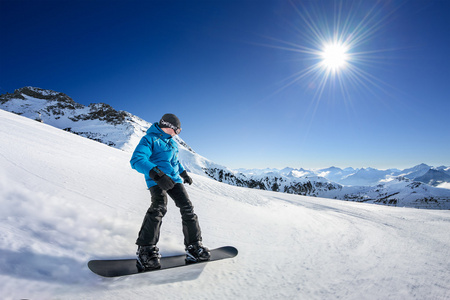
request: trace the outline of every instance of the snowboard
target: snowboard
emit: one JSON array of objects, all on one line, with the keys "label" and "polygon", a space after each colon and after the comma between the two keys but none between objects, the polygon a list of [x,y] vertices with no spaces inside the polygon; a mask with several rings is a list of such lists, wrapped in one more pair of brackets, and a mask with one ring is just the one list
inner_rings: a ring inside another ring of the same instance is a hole
[{"label": "snowboard", "polygon": [[91,271],[103,277],[116,277],[136,274],[140,273],[153,272],[166,269],[180,267],[194,264],[205,263],[218,260],[235,257],[238,253],[238,250],[234,247],[230,246],[226,246],[210,250],[211,254],[210,260],[194,263],[187,263],[185,260],[187,254],[182,254],[173,256],[161,257],[160,261],[161,265],[161,269],[148,270],[140,271],[136,265],[137,261],[136,259],[101,260],[92,260],[88,262],[88,266]]}]

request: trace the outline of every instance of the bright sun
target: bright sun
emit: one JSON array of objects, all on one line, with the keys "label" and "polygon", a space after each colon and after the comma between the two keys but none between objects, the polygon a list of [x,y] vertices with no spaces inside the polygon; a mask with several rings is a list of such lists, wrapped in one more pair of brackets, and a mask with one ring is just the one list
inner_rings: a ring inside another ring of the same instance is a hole
[{"label": "bright sun", "polygon": [[322,59],[321,65],[327,69],[327,70],[332,72],[336,72],[340,69],[344,68],[347,63],[349,59],[348,48],[345,44],[339,43],[329,43],[324,45],[320,55]]},{"label": "bright sun", "polygon": [[[381,89],[386,84],[371,73],[367,68],[372,67],[373,62],[382,58],[376,55],[386,49],[372,49],[373,44],[369,42],[382,27],[396,9],[392,10],[382,1],[377,1],[369,6],[365,14],[359,15],[359,6],[351,1],[338,0],[329,2],[335,3],[329,10],[323,11],[315,5],[317,1],[290,0],[292,6],[293,6],[297,22],[294,28],[298,34],[293,36],[296,40],[292,41],[273,38],[271,39],[283,43],[277,48],[298,53],[296,60],[302,60],[306,62],[299,65],[300,69],[282,81],[283,85],[280,90],[284,89],[297,82],[303,81],[310,91],[315,91],[314,99],[320,99],[326,90],[332,92],[338,91],[345,99],[349,99],[355,89],[374,92],[373,88]],[[385,8],[389,13],[385,14]]]}]

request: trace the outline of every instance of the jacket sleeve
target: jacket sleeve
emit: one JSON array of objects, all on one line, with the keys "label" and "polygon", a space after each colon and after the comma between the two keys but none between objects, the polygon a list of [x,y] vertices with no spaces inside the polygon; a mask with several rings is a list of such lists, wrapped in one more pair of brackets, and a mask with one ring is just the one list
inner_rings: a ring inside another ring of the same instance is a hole
[{"label": "jacket sleeve", "polygon": [[150,163],[150,158],[152,154],[152,142],[150,141],[144,136],[139,143],[135,149],[131,158],[130,163],[132,168],[139,172],[144,174],[148,176],[150,170],[157,166],[151,162]]},{"label": "jacket sleeve", "polygon": [[178,163],[178,168],[179,174],[182,174],[185,170],[185,169],[181,163],[179,161]]}]

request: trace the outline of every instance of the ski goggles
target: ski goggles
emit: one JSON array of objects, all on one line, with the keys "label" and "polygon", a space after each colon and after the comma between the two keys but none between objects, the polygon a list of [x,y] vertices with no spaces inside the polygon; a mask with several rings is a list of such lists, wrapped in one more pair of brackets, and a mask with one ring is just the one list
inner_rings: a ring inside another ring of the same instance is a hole
[{"label": "ski goggles", "polygon": [[172,124],[171,123],[166,121],[162,119],[160,121],[161,124],[170,128],[174,130],[174,131],[177,135],[181,132],[182,128],[177,127]]}]

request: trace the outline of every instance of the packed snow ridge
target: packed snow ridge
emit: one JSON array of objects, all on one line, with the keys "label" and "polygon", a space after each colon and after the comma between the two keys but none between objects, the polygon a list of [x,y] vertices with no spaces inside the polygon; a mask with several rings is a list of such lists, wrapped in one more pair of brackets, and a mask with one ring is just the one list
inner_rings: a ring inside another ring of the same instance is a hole
[{"label": "packed snow ridge", "polygon": [[[322,197],[343,200],[419,208],[450,209],[450,167],[442,166],[434,167],[423,164],[404,170],[393,169],[381,170],[370,168],[357,169],[332,167],[318,170],[310,170],[289,168],[281,169],[250,170],[244,169],[233,170],[215,163],[203,157],[190,148],[178,135],[175,139],[180,146],[180,159],[189,172],[212,178],[218,181],[237,186],[309,196]],[[152,124],[125,111],[117,111],[106,103],[97,103],[85,106],[76,102],[68,96],[59,92],[32,87],[25,87],[0,96],[0,108],[100,142],[127,152],[132,152],[139,141]]]}]

